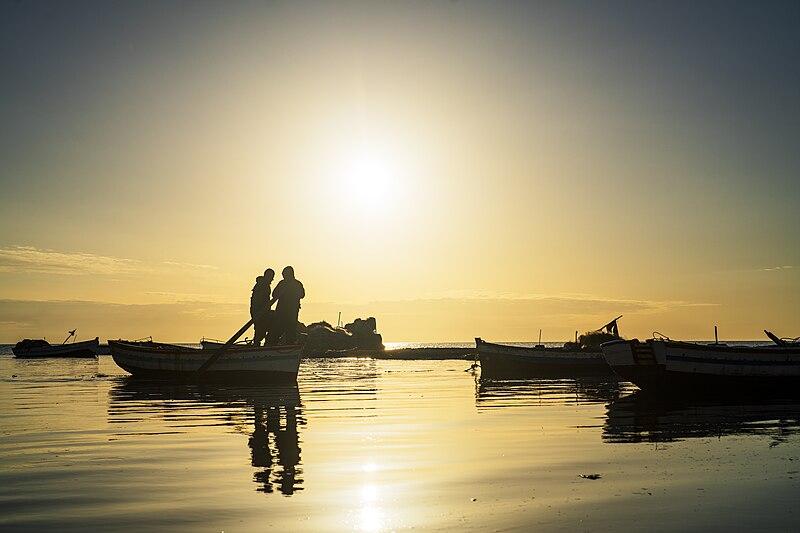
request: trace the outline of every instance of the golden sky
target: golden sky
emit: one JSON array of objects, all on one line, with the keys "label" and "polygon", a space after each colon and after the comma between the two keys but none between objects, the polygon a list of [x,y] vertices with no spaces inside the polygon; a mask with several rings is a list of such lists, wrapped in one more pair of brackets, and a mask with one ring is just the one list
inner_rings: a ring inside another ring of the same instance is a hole
[{"label": "golden sky", "polygon": [[335,2],[5,3],[0,6],[0,117],[0,184],[0,343],[41,336],[59,340],[77,326],[80,337],[135,338],[194,342],[202,336],[226,338],[248,319],[249,294],[256,274],[292,264],[307,291],[300,317],[303,322],[375,316],[385,341],[537,340],[562,341],[622,314],[621,334],[643,338],[657,331],[678,339],[710,339],[717,324],[724,339],[761,339],[765,328],[781,336],[800,336],[800,209],[800,153],[795,145],[800,121],[798,7],[729,4],[599,6],[592,2],[430,2]]}]

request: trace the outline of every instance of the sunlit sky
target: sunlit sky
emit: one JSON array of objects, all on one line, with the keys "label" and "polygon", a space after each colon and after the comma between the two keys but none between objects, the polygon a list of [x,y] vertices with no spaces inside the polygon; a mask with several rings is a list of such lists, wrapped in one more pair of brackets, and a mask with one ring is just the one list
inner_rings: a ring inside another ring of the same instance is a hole
[{"label": "sunlit sky", "polygon": [[656,330],[676,339],[709,339],[716,324],[722,339],[762,339],[765,327],[781,336],[800,336],[800,6],[795,2],[481,2],[428,0],[396,2],[1,2],[0,12],[0,343],[41,336],[59,341],[76,326],[79,338],[139,338],[190,342],[205,337],[227,338],[248,319],[249,295],[256,274],[292,264],[307,291],[299,319],[305,323],[374,316],[385,341],[537,340],[561,341],[622,315],[621,334],[646,339]]}]

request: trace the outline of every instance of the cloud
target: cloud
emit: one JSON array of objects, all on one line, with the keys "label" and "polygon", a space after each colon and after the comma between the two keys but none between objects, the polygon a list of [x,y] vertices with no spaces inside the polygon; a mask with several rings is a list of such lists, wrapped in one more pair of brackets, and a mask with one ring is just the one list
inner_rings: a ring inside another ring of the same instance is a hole
[{"label": "cloud", "polygon": [[786,266],[780,266],[765,268],[761,269],[761,271],[768,272],[793,269],[793,266],[789,265],[784,265]]},{"label": "cloud", "polygon": [[378,319],[378,327],[385,340],[423,341],[438,340],[462,341],[479,335],[485,338],[520,340],[536,338],[537,331],[541,328],[549,339],[571,339],[576,330],[582,332],[599,328],[618,316],[624,316],[621,325],[626,335],[642,335],[651,330],[651,324],[669,324],[678,321],[691,321],[721,308],[717,303],[676,300],[641,300],[582,294],[538,294],[534,295],[477,293],[467,294],[460,292],[460,297],[445,296],[416,299],[374,301],[355,304],[344,304],[340,302],[308,302],[303,304],[301,320],[308,321],[324,319],[335,323],[340,310],[345,323],[355,318],[373,316]]},{"label": "cloud", "polygon": [[526,294],[504,293],[485,291],[452,291],[439,296],[418,299],[372,302],[376,304],[386,305],[416,303],[420,305],[427,305],[433,303],[449,303],[466,305],[479,304],[501,304],[521,306],[535,305],[550,308],[574,309],[579,308],[585,310],[614,308],[615,309],[640,312],[655,311],[685,307],[712,307],[720,304],[705,302],[691,302],[680,300],[647,300],[616,298],[606,296],[575,293],[543,294]]},{"label": "cloud", "polygon": [[134,259],[122,258],[79,252],[64,252],[27,246],[11,246],[9,247],[0,247],[0,272],[19,273],[31,273],[65,275],[122,275],[134,273],[181,272],[191,269],[204,272],[217,271],[219,267],[208,265],[169,261],[163,261],[159,263],[149,263]]},{"label": "cloud", "polygon": [[63,275],[112,274],[122,274],[144,270],[144,264],[138,261],[78,252],[62,252],[46,249],[41,249],[29,246],[12,246],[0,248],[0,272],[12,272],[56,274]]},{"label": "cloud", "polygon": [[81,339],[98,336],[102,339],[115,338],[135,339],[150,336],[158,340],[169,341],[194,342],[201,337],[227,338],[250,318],[247,305],[215,302],[178,302],[154,304],[121,304],[93,301],[67,300],[54,300],[44,301],[0,299],[0,342],[13,343],[24,337],[56,339],[60,342],[68,330],[77,328]]},{"label": "cloud", "polygon": [[177,266],[183,268],[190,268],[204,270],[219,270],[219,267],[211,265],[197,264],[169,261],[164,261],[163,264],[170,266]]},{"label": "cloud", "polygon": [[[143,293],[149,296],[153,296],[160,299],[164,302],[175,303],[185,303],[190,304],[198,302],[221,302],[225,300],[221,295],[206,293],[208,294],[196,293],[184,293],[165,291],[148,291]],[[225,303],[236,303],[228,301]]]}]

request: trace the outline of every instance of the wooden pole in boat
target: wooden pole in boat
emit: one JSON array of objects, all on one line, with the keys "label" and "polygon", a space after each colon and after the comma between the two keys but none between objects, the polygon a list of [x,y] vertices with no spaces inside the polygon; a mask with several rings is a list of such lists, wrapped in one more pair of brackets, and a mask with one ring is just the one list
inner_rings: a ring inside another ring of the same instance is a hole
[{"label": "wooden pole in boat", "polygon": [[74,329],[70,331],[68,336],[62,343],[62,345],[66,343],[70,338],[71,337],[75,335],[76,331],[76,329]]},{"label": "wooden pole in boat", "polygon": [[[220,357],[229,350],[229,349],[253,324],[253,319],[252,318],[240,328],[223,346],[213,351],[210,357],[194,372],[188,377],[189,381],[192,381],[196,379],[201,375]],[[256,318],[259,318],[267,313],[272,305],[268,304],[257,314]]]},{"label": "wooden pole in boat", "polygon": [[719,344],[718,340],[718,336],[717,327],[715,324],[714,328],[715,334],[715,344]]}]

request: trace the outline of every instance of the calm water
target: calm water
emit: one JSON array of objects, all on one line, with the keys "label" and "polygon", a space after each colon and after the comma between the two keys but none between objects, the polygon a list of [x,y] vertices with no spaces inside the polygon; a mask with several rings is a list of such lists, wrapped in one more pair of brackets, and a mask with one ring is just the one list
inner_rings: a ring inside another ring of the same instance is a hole
[{"label": "calm water", "polygon": [[800,526],[800,401],[773,401],[756,404],[654,404],[641,397],[632,385],[600,380],[532,380],[481,382],[465,361],[402,361],[355,359],[320,359],[303,361],[297,386],[261,388],[156,385],[129,381],[108,355],[95,360],[15,360],[6,348],[0,358],[0,531],[414,531],[714,531],[795,530]]}]

